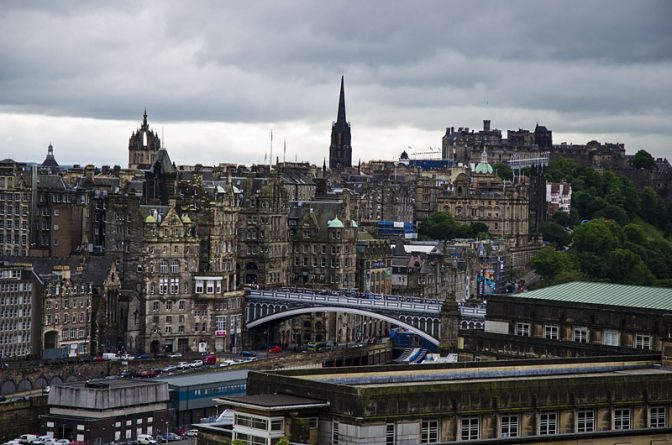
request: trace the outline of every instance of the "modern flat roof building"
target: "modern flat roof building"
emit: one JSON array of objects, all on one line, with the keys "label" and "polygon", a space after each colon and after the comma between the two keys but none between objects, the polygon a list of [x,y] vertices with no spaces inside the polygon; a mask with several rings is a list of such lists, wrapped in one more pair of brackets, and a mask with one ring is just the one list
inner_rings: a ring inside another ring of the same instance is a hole
[{"label": "modern flat roof building", "polygon": [[119,380],[95,380],[61,384],[52,386],[48,397],[49,413],[41,418],[41,430],[51,437],[82,441],[88,444],[104,443],[136,438],[141,434],[153,435],[165,431],[169,427],[168,398],[168,384],[164,382],[140,380],[117,379]]},{"label": "modern flat roof building", "polygon": [[672,408],[672,369],[662,368],[659,355],[612,357],[513,361],[301,370],[248,373],[248,395],[222,398],[218,402],[236,408],[233,436],[255,444],[274,444],[279,436],[285,435],[292,441],[311,444],[432,444],[461,442],[480,443],[622,443],[669,443],[672,439],[670,412]]},{"label": "modern flat roof building", "polygon": [[248,369],[224,371],[175,376],[160,377],[152,381],[168,383],[170,408],[174,411],[176,427],[188,427],[192,424],[201,422],[204,418],[216,417],[219,413],[217,409],[218,405],[213,400],[213,398],[245,394]]}]

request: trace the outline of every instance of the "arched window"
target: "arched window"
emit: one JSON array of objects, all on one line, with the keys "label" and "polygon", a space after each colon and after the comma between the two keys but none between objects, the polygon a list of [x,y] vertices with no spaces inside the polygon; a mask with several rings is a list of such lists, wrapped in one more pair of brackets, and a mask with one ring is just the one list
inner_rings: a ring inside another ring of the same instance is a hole
[{"label": "arched window", "polygon": [[168,271],[168,262],[165,260],[160,260],[159,267],[159,272],[162,273],[167,273]]},{"label": "arched window", "polygon": [[171,273],[178,273],[179,271],[179,261],[177,260],[172,260],[171,263]]}]

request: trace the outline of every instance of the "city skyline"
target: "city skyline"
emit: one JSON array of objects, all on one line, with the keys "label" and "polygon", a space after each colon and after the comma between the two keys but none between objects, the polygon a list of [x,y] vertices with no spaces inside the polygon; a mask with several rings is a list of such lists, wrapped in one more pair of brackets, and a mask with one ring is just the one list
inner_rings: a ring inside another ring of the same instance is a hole
[{"label": "city skyline", "polygon": [[578,5],[569,2],[473,3],[423,2],[420,8],[385,8],[383,3],[346,3],[335,5],[294,2],[280,6],[268,3],[241,6],[204,3],[199,8],[175,2],[98,6],[74,1],[66,3],[19,2],[6,4],[0,22],[8,37],[0,43],[0,137],[4,158],[41,162],[52,142],[59,164],[127,164],[127,139],[139,125],[146,107],[151,127],[158,133],[177,164],[230,162],[261,163],[270,151],[270,131],[274,132],[273,157],[283,158],[283,140],[287,140],[286,159],[320,163],[328,157],[331,123],[336,120],[340,77],[344,74],[349,120],[352,124],[352,162],[394,158],[410,145],[418,151],[439,151],[445,126],[480,128],[484,118],[501,130],[532,128],[538,122],[553,130],[555,143],[622,142],[630,155],[643,148],[657,156],[671,157],[668,97],[672,94],[672,33],[665,24],[672,7],[664,2],[631,3],[594,1]]}]

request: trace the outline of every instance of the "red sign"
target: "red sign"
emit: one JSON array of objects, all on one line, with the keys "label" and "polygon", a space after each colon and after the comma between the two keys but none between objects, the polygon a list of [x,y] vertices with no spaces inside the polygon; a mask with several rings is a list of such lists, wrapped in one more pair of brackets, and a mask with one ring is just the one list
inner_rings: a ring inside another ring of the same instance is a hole
[{"label": "red sign", "polygon": [[215,336],[218,337],[225,337],[227,335],[226,330],[216,330],[215,332]]}]

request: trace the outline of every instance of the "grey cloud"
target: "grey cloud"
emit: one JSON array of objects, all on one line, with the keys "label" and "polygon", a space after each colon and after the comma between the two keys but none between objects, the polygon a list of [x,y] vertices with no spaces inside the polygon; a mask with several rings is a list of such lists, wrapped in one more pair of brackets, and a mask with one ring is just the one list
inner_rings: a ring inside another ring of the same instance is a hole
[{"label": "grey cloud", "polygon": [[[403,125],[440,133],[448,121],[459,126],[460,114],[468,118],[484,109],[527,119],[511,126],[524,126],[542,116],[552,116],[554,131],[576,131],[575,115],[600,118],[600,132],[619,134],[623,120],[658,122],[672,111],[668,98],[672,96],[672,32],[668,23],[672,13],[672,3],[665,1],[588,0],[584,1],[429,1],[395,3],[376,1],[317,2],[302,0],[287,2],[185,2],[179,1],[98,3],[70,0],[62,2],[32,1],[6,1],[0,14],[0,61],[0,109],[25,113],[112,119],[136,119],[146,106],[154,117],[162,122],[194,121],[263,123],[301,121],[313,124],[335,118],[339,75],[345,73],[349,117],[354,129],[396,127]],[[655,130],[670,137],[669,130]]]}]

